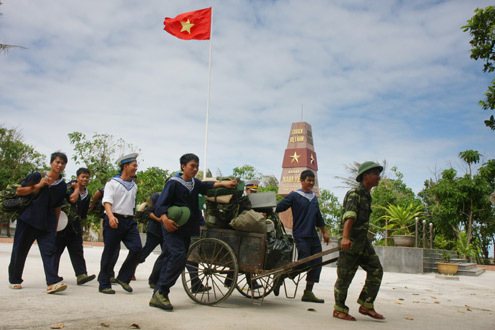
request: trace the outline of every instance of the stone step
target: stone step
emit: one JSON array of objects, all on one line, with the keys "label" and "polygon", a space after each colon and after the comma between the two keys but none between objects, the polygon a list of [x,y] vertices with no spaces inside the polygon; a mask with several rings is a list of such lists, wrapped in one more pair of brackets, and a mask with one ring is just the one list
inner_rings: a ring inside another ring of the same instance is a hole
[{"label": "stone step", "polygon": [[457,275],[472,276],[478,276],[485,272],[486,271],[484,268],[476,267],[475,268],[463,269],[464,270],[459,269]]},{"label": "stone step", "polygon": [[463,263],[459,263],[459,270],[463,270],[468,269],[477,268],[476,263],[470,263],[467,262]]}]

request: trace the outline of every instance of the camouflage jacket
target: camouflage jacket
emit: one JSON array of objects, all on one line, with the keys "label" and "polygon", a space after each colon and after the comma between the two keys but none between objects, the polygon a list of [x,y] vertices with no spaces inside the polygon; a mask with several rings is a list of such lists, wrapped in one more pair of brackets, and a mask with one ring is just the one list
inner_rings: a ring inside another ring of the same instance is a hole
[{"label": "camouflage jacket", "polygon": [[343,204],[344,209],[343,210],[344,213],[341,221],[340,236],[342,237],[344,225],[346,219],[353,218],[354,222],[350,233],[349,238],[353,244],[351,252],[362,252],[368,239],[369,218],[372,211],[371,206],[372,200],[371,195],[361,182],[357,188],[350,189],[345,196]]}]

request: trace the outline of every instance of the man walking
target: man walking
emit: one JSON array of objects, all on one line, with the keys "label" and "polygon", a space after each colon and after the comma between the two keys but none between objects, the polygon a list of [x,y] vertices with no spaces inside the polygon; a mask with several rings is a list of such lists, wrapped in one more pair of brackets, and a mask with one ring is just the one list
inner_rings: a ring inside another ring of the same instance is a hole
[{"label": "man walking", "polygon": [[357,320],[349,314],[349,309],[345,304],[348,288],[359,266],[367,272],[367,278],[358,300],[358,304],[360,304],[359,313],[378,319],[386,318],[374,310],[374,302],[379,290],[383,274],[383,269],[380,262],[368,237],[369,218],[371,213],[371,204],[372,200],[370,190],[378,185],[383,167],[371,161],[366,161],[359,168],[356,181],[360,182],[359,186],[348,191],[344,199],[344,207],[342,220],[339,259],[337,265],[337,273],[338,277],[334,289],[335,303],[333,317],[350,321]]},{"label": "man walking", "polygon": [[[298,254],[298,259],[300,260],[322,252],[321,242],[316,230],[317,226],[320,229],[323,235],[324,242],[328,245],[330,239],[325,227],[325,223],[320,211],[317,197],[312,190],[315,184],[315,174],[310,170],[306,170],[301,173],[300,177],[301,189],[292,192],[283,199],[276,207],[276,212],[282,212],[290,208],[292,209],[293,221],[293,234]],[[316,297],[312,291],[314,283],[320,282],[319,281],[322,266],[316,266],[322,262],[322,258],[320,257],[300,266],[303,267],[315,265],[307,274],[306,281],[306,288],[301,300],[307,302],[324,303],[324,300]],[[274,280],[274,294],[278,296],[280,287],[286,275],[281,275]]]},{"label": "man walking", "polygon": [[120,244],[122,241],[130,252],[122,265],[116,280],[122,287],[125,291],[130,292],[134,291],[129,284],[136,268],[142,251],[142,247],[136,221],[134,215],[136,200],[137,186],[132,178],[136,173],[138,167],[136,159],[138,155],[136,152],[119,158],[120,170],[121,174],[115,176],[106,183],[102,202],[105,209],[105,216],[103,225],[104,247],[102,255],[100,272],[98,276],[99,286],[99,292],[106,294],[115,294],[115,292],[111,287],[110,277],[113,270],[115,255],[120,248]]}]

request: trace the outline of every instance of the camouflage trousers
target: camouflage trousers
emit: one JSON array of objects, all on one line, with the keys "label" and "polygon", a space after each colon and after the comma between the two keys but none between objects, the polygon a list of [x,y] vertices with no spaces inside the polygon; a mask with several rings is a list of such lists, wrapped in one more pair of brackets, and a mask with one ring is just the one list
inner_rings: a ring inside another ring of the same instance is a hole
[{"label": "camouflage trousers", "polygon": [[340,250],[337,265],[337,273],[338,277],[334,289],[335,304],[334,309],[345,313],[349,313],[349,308],[344,304],[348,293],[348,288],[352,281],[359,266],[361,266],[367,273],[366,281],[357,302],[362,306],[368,308],[374,308],[374,302],[378,293],[383,275],[383,269],[371,243],[368,240],[362,252],[357,253]]}]

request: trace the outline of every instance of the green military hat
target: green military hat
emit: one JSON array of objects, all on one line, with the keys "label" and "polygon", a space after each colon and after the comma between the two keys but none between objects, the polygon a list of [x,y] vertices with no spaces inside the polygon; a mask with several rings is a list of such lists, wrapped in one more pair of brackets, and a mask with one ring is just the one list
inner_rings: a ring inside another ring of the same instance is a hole
[{"label": "green military hat", "polygon": [[189,220],[190,216],[190,210],[188,207],[184,206],[173,206],[168,208],[167,215],[168,218],[176,222],[179,227],[180,227],[185,224]]},{"label": "green military hat", "polygon": [[383,171],[383,166],[371,161],[367,161],[363,163],[362,163],[359,168],[358,170],[358,174],[356,178],[356,181],[361,182],[362,180],[362,174],[369,170],[376,168],[377,168],[381,171],[379,172]]}]

